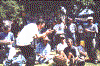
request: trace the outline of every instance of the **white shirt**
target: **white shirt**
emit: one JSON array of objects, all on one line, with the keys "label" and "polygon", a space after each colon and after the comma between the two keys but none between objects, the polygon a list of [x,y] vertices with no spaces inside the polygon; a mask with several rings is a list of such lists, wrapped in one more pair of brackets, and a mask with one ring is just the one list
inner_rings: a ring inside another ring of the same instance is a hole
[{"label": "white shirt", "polygon": [[71,33],[75,33],[76,25],[73,23],[71,23],[69,27],[69,28],[71,32]]},{"label": "white shirt", "polygon": [[16,39],[16,44],[19,46],[23,46],[31,44],[29,43],[32,42],[34,38],[32,37],[36,35],[34,34],[39,34],[38,29],[36,23],[31,23],[25,26],[24,27],[21,31]]},{"label": "white shirt", "polygon": [[67,46],[68,48],[67,43],[61,44],[63,43],[59,43],[57,46],[57,50],[61,51],[65,49]]},{"label": "white shirt", "polygon": [[52,28],[54,29],[58,32],[55,33],[64,33],[64,23],[60,23],[62,24],[57,24]]}]

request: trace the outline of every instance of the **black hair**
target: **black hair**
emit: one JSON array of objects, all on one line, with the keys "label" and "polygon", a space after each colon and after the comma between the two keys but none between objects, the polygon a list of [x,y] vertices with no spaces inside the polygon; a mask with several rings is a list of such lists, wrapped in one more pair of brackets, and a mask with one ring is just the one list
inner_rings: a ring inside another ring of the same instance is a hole
[{"label": "black hair", "polygon": [[38,20],[37,19],[36,23],[38,26],[41,22],[41,24],[46,22],[43,20],[42,21]]}]

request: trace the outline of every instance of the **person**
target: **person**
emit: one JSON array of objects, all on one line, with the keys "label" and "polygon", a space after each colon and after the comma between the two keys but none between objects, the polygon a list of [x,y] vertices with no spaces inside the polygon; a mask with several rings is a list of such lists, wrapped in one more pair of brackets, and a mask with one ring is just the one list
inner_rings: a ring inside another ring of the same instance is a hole
[{"label": "person", "polygon": [[56,55],[53,60],[54,60],[54,62],[61,65],[61,64],[66,65],[71,65],[69,66],[74,65],[75,65],[77,60],[78,60],[79,55],[79,51],[78,51],[77,47],[73,46],[73,42],[72,39],[68,38],[67,39],[67,43],[68,47],[66,47],[63,51],[62,50],[60,55]]},{"label": "person", "polygon": [[46,36],[43,40],[42,38],[43,41],[38,43],[36,47],[36,59],[41,65],[41,63],[45,63],[49,61],[50,58],[49,57],[51,49],[51,47],[49,43],[47,42],[50,41],[48,37]]},{"label": "person", "polygon": [[66,32],[67,30],[66,37],[69,38],[73,39],[74,45],[76,45],[76,38],[75,34],[76,30],[76,26],[73,22],[73,19],[71,18],[67,18],[69,19],[67,27],[67,28]]},{"label": "person", "polygon": [[[3,32],[0,32],[0,44],[2,52],[1,50],[0,55],[1,57],[0,58],[2,64],[4,59],[6,62],[3,64],[6,65],[10,65],[15,54],[16,54],[16,50],[14,46],[14,35],[11,31],[11,26],[12,22],[8,20],[3,20],[3,27],[2,25]],[[6,55],[7,57],[5,60]]]},{"label": "person", "polygon": [[80,40],[80,44],[77,45],[77,46],[79,53],[80,54],[78,59],[77,62],[76,66],[84,66],[85,64],[85,59],[87,55],[87,53],[84,48],[82,42]]},{"label": "person", "polygon": [[96,31],[98,34],[98,29],[96,25],[93,24],[93,17],[89,17],[87,18],[88,24],[85,29],[85,48],[87,49],[87,53],[91,62],[97,63],[98,62],[97,55],[95,49],[95,47],[93,45],[93,41]]},{"label": "person", "polygon": [[80,41],[83,40],[84,40],[84,34],[83,23],[81,22],[79,22],[79,24],[77,28],[77,37],[76,41],[77,39],[77,44],[80,44]]},{"label": "person", "polygon": [[56,24],[53,28],[55,31],[56,29],[56,34],[60,34],[64,33],[64,24],[61,19],[62,18],[57,18],[57,20]]},{"label": "person", "polygon": [[60,44],[59,36],[60,38],[60,34],[64,34],[64,24],[61,19],[62,18],[57,18],[57,21],[54,27],[53,26],[53,31],[54,29],[56,33],[55,33],[54,37],[54,41],[55,47],[59,42]]},{"label": "person", "polygon": [[42,34],[39,34],[39,30],[41,30],[45,25],[44,21],[40,21],[38,19],[36,23],[31,23],[25,26],[24,27],[20,32],[17,38],[16,39],[16,44],[21,50],[23,55],[27,61],[26,62],[26,66],[34,66],[36,57],[36,54],[34,49],[31,45],[31,43],[34,39],[35,38],[42,38],[49,34],[50,33],[52,33],[52,30],[48,30]]},{"label": "person", "polygon": [[57,46],[57,53],[60,54],[61,54],[61,50],[62,52],[67,46],[66,40],[64,35],[63,34],[59,36],[61,37],[59,39],[61,40],[59,44]]},{"label": "person", "polygon": [[66,61],[72,65],[76,63],[75,61],[77,61],[79,56],[79,52],[77,48],[78,47],[73,46],[73,42],[72,39],[68,38],[67,37],[67,42],[68,48],[67,46],[61,54],[65,57],[63,58],[66,58],[68,60]]}]

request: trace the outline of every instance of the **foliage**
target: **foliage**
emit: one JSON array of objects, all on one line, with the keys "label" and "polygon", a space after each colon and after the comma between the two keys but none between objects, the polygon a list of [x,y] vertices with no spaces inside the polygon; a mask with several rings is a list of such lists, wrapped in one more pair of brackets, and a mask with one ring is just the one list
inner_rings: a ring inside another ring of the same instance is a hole
[{"label": "foliage", "polygon": [[22,4],[18,4],[18,2],[16,1],[11,0],[5,1],[2,0],[1,3],[0,7],[0,11],[1,17],[0,18],[9,18],[11,20],[17,20],[15,19],[20,18],[21,14],[20,16],[20,12],[24,10],[23,5]]}]

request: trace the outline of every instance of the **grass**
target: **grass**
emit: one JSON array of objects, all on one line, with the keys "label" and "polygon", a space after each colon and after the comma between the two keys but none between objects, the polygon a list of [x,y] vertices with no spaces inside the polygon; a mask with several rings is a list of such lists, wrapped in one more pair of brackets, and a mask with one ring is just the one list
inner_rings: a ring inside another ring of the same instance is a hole
[{"label": "grass", "polygon": [[[100,66],[100,62],[98,64],[94,64],[89,62],[85,62],[85,66]],[[55,66],[55,64],[53,63],[49,64],[39,64],[34,66]],[[98,49],[97,52],[97,53],[99,61],[100,61],[100,52]],[[57,53],[55,52],[51,52],[52,55],[55,55]],[[85,58],[88,59],[88,56]],[[0,66],[3,66],[1,63]],[[24,66],[25,66],[25,64],[21,65]]]},{"label": "grass", "polygon": [[[97,55],[99,62],[98,64],[94,64],[90,62],[85,62],[85,66],[100,66],[100,51],[98,49],[97,51]],[[47,64],[38,64],[34,66],[55,66],[55,63],[51,63]],[[56,52],[52,52],[49,54],[56,55]],[[3,64],[0,64],[0,66],[3,66]],[[88,59],[88,56],[85,58]],[[21,65],[24,66],[25,66],[25,64]],[[84,44],[84,43],[85,42],[81,43]]]}]

